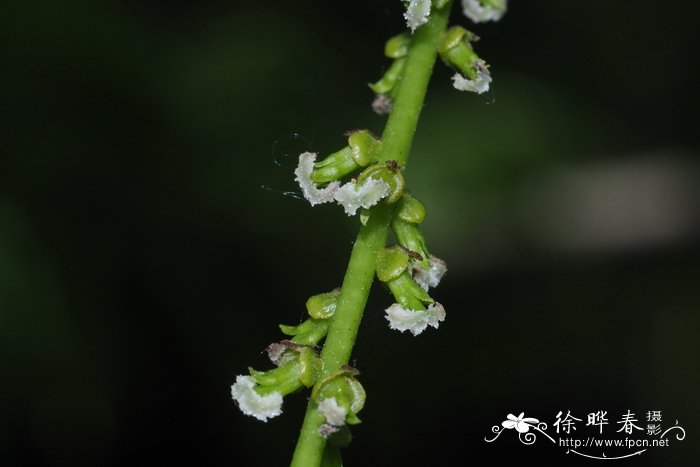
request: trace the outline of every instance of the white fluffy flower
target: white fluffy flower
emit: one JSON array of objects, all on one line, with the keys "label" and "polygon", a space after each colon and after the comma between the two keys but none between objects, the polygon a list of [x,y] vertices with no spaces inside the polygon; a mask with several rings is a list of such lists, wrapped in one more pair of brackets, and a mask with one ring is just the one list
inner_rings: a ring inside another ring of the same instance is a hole
[{"label": "white fluffy flower", "polygon": [[295,178],[303,192],[304,197],[309,201],[312,206],[325,203],[332,202],[334,198],[334,194],[340,186],[340,182],[336,181],[330,183],[324,188],[320,189],[316,187],[310,176],[313,171],[316,157],[316,153],[304,152],[299,157],[299,163],[295,171]]},{"label": "white fluffy flower", "polygon": [[493,5],[488,3],[484,5],[480,0],[462,0],[463,14],[476,23],[490,21],[497,21],[505,14],[507,7],[507,0],[502,0],[502,6]]},{"label": "white fluffy flower", "polygon": [[345,420],[347,413],[346,409],[338,404],[336,398],[332,397],[322,400],[318,405],[318,407],[325,417],[327,423],[334,426],[341,426],[345,424]]},{"label": "white fluffy flower", "polygon": [[439,258],[433,256],[428,259],[429,264],[429,268],[424,268],[417,264],[413,267],[413,276],[416,281],[424,290],[428,291],[429,288],[438,286],[442,278],[447,271],[446,263]]},{"label": "white fluffy flower", "polygon": [[403,308],[400,304],[396,303],[385,310],[390,329],[394,329],[403,332],[407,330],[411,332],[414,336],[421,334],[429,325],[435,328],[439,328],[439,322],[444,321],[446,314],[443,306],[436,302],[429,306],[427,310],[412,310]]},{"label": "white fluffy flower", "polygon": [[390,186],[384,181],[371,178],[367,178],[359,187],[354,179],[341,187],[335,191],[334,197],[337,202],[343,206],[347,215],[353,216],[360,207],[367,208],[372,207],[389,194]]},{"label": "white fluffy flower", "polygon": [[405,13],[404,14],[404,18],[406,19],[407,25],[412,31],[412,32],[422,25],[428,22],[431,9],[431,4],[432,0],[410,0]]},{"label": "white fluffy flower", "polygon": [[254,390],[256,383],[250,376],[239,375],[236,379],[236,383],[232,385],[231,390],[232,397],[237,403],[240,409],[245,415],[252,416],[259,420],[266,422],[268,418],[276,417],[282,413],[282,406],[283,400],[282,395],[278,392],[274,392],[268,395],[262,396]]},{"label": "white fluffy flower", "polygon": [[481,64],[474,64],[477,68],[475,80],[470,80],[466,78],[459,73],[455,73],[452,78],[454,88],[461,91],[467,91],[474,92],[478,94],[481,94],[488,91],[492,78],[487,68]]}]

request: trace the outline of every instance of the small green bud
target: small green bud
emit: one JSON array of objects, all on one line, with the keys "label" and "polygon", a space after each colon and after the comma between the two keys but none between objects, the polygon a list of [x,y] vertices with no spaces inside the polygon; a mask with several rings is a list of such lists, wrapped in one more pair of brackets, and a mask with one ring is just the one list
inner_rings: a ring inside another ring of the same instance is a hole
[{"label": "small green bud", "polygon": [[360,130],[350,134],[348,138],[348,145],[351,150],[351,154],[356,164],[360,167],[364,167],[375,161],[381,148],[381,141],[373,135],[367,130]]},{"label": "small green bud", "polygon": [[448,0],[433,0],[433,6],[437,9],[442,9],[448,2]]},{"label": "small green bud", "polygon": [[394,203],[400,199],[405,189],[405,181],[400,168],[395,161],[389,161],[385,163],[375,164],[368,167],[357,177],[357,185],[362,185],[366,179],[370,178],[386,182],[390,188],[389,194],[385,201],[390,204]]},{"label": "small green bud", "polygon": [[400,246],[392,246],[394,247],[386,248],[377,255],[376,262],[376,270],[378,279],[383,282],[387,282],[397,278],[406,270],[408,266],[409,256]]},{"label": "small green bud", "polygon": [[384,52],[386,57],[395,59],[404,57],[408,55],[409,48],[411,41],[411,39],[409,35],[405,33],[402,33],[392,37],[386,42]]},{"label": "small green bud", "polygon": [[310,316],[315,319],[326,319],[332,317],[335,311],[337,305],[337,301],[340,294],[340,289],[339,288],[330,292],[314,295],[307,300],[306,305],[307,310]]},{"label": "small green bud", "polygon": [[421,202],[408,193],[404,193],[400,200],[398,201],[396,211],[396,216],[404,221],[416,224],[423,222],[426,216],[426,209],[422,202]]}]

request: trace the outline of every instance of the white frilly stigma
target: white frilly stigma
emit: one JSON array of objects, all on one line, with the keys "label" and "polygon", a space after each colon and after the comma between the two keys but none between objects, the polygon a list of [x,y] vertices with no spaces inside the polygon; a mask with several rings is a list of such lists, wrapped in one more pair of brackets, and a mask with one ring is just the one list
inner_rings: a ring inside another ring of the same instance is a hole
[{"label": "white frilly stigma", "polygon": [[428,260],[429,268],[424,268],[419,264],[415,264],[412,269],[413,277],[422,288],[427,291],[432,287],[433,288],[438,286],[442,278],[448,270],[445,262],[439,258],[432,256]]},{"label": "white frilly stigma", "polygon": [[254,389],[257,385],[253,379],[249,376],[239,375],[231,388],[231,394],[242,412],[246,415],[254,417],[261,421],[266,422],[268,418],[276,417],[282,413],[283,396],[278,392],[274,392],[268,395],[263,396],[257,393]]},{"label": "white frilly stigma", "polygon": [[395,303],[385,310],[390,329],[394,329],[403,332],[408,330],[415,336],[420,335],[429,325],[437,329],[440,322],[444,321],[446,314],[443,306],[440,303],[436,302],[429,306],[427,310],[412,310],[403,308],[400,304]]},{"label": "white frilly stigma", "polygon": [[316,187],[310,176],[313,171],[316,157],[316,153],[308,152],[304,152],[299,157],[299,162],[297,167],[294,172],[295,178],[303,192],[304,197],[309,201],[312,206],[334,201],[334,195],[340,186],[340,182],[336,181],[330,183],[324,188],[320,189]]},{"label": "white frilly stigma", "polygon": [[346,409],[338,404],[336,398],[332,397],[322,400],[318,405],[318,409],[324,414],[327,423],[336,427],[344,425],[347,413]]},{"label": "white frilly stigma", "polygon": [[501,8],[495,7],[489,4],[484,5],[480,0],[462,0],[463,14],[476,23],[491,21],[498,21],[505,14],[507,7],[507,0],[503,0],[503,5]]},{"label": "white frilly stigma", "polygon": [[335,191],[334,197],[336,201],[344,207],[345,213],[349,216],[353,216],[360,207],[365,208],[372,207],[389,194],[390,186],[384,181],[371,178],[367,178],[359,187],[355,179],[345,184]]},{"label": "white frilly stigma", "polygon": [[476,69],[476,76],[474,80],[467,79],[459,73],[455,73],[452,78],[454,88],[461,91],[465,91],[474,92],[478,94],[481,94],[488,91],[492,80],[490,73],[482,60],[478,60],[472,63]]},{"label": "white frilly stigma", "polygon": [[404,15],[407,25],[411,30],[413,32],[422,25],[428,22],[431,9],[432,0],[409,0],[406,11]]}]

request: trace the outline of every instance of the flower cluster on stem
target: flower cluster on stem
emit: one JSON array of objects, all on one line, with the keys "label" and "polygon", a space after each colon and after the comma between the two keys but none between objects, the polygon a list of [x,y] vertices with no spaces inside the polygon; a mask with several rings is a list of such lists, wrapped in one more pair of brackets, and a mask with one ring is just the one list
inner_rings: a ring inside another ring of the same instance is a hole
[{"label": "flower cluster on stem", "polygon": [[[231,389],[232,397],[244,414],[265,422],[281,414],[284,397],[311,387],[311,396],[291,466],[341,466],[339,447],[346,447],[350,440],[349,426],[360,422],[358,415],[365,403],[366,393],[358,379],[359,371],[347,366],[374,274],[385,285],[394,302],[384,309],[389,328],[418,336],[430,327],[437,329],[446,317],[445,308],[430,296],[448,270],[446,263],[431,253],[420,227],[426,216],[426,207],[407,190],[403,172],[434,63],[437,57],[454,70],[453,87],[480,94],[488,91],[491,81],[488,65],[475,53],[472,46],[479,38],[461,26],[447,27],[452,0],[407,0],[404,17],[409,30],[389,38],[383,52],[392,62],[382,77],[369,86],[376,95],[372,107],[375,112],[390,116],[381,138],[366,130],[356,130],[346,133],[348,143],[339,150],[321,158],[314,151],[300,154],[294,176],[303,195],[311,205],[337,203],[349,217],[358,214],[361,226],[341,288],[310,297],[306,302],[307,318],[297,326],[280,325],[280,329],[288,338],[269,344],[267,353],[274,368],[264,371],[249,368],[249,375],[238,375]],[[475,22],[496,21],[506,9],[506,0],[462,0],[463,13]],[[395,244],[386,248],[389,232],[393,233]]]}]

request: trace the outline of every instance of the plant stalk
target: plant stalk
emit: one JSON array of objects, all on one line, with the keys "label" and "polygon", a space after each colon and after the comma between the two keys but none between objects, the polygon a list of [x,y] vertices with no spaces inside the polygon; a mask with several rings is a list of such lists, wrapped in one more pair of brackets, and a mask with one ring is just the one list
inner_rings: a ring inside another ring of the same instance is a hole
[{"label": "plant stalk", "polygon": [[[338,369],[349,362],[375,273],[375,257],[386,245],[392,212],[391,206],[381,203],[371,210],[367,223],[360,230],[353,248],[342,286],[336,310],[321,354],[323,363],[320,379]],[[444,8],[433,11],[429,22],[418,29],[413,37],[402,76],[397,85],[393,107],[382,135],[382,149],[379,157],[380,161],[394,160],[405,168],[436,58],[439,40],[448,23],[451,1]],[[291,465],[293,467],[316,467],[321,465],[326,442],[318,433],[318,429],[324,421],[324,417],[310,399]]]}]

